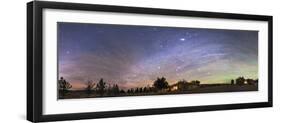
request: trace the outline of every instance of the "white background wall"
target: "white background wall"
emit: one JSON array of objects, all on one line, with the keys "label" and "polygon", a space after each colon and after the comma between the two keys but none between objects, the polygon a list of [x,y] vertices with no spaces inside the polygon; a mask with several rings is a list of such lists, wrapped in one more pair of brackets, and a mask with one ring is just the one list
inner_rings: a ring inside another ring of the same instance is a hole
[{"label": "white background wall", "polygon": [[[144,116],[102,119],[73,121],[71,122],[78,123],[102,122],[109,123],[115,122],[132,123],[159,122],[180,122],[203,123],[223,123],[252,122],[256,123],[273,122],[280,122],[281,120],[280,116],[281,112],[281,100],[280,96],[281,90],[281,75],[281,54],[281,42],[277,41],[281,39],[279,33],[281,33],[281,15],[279,11],[281,10],[280,4],[278,0],[79,0],[82,1],[91,1],[98,4],[123,5],[128,6],[154,7],[161,8],[208,11],[237,13],[274,15],[274,35],[273,39],[274,45],[274,90],[274,108],[244,109],[242,110],[220,111],[189,113],[162,115]],[[1,99],[0,104],[0,122],[3,123],[9,122],[14,123],[22,123],[29,122],[25,120],[26,113],[26,3],[30,0],[2,0],[0,6],[0,13],[1,17],[0,22],[0,59],[0,95]],[[69,121],[64,121],[68,123]]]}]

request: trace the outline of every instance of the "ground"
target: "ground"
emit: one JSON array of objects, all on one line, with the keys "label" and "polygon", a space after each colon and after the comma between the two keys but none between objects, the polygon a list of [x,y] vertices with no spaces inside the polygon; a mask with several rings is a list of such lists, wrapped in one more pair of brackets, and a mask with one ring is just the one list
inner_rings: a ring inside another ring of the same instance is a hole
[{"label": "ground", "polygon": [[258,86],[256,85],[237,85],[223,84],[221,85],[201,85],[198,87],[191,89],[190,89],[183,91],[162,91],[152,92],[134,93],[128,93],[110,94],[103,94],[103,95],[93,92],[90,94],[89,94],[84,91],[71,91],[67,92],[63,97],[62,93],[59,94],[59,99],[69,99],[88,98],[92,98],[109,97],[113,97],[132,96],[142,96],[157,95],[161,95],[180,94],[186,94],[203,93],[207,93],[226,92],[234,92],[253,91],[258,91]]}]

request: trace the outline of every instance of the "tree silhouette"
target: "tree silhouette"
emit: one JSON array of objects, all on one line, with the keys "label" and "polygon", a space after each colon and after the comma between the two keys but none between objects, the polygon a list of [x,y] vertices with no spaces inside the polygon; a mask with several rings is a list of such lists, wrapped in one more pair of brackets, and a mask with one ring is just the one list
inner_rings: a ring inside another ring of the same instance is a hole
[{"label": "tree silhouette", "polygon": [[255,80],[253,79],[247,79],[246,78],[247,84],[252,85],[254,85],[255,84]]},{"label": "tree silhouette", "polygon": [[193,80],[192,79],[191,84],[196,85],[200,86],[198,85],[200,85],[200,81],[198,80]]},{"label": "tree silhouette", "polygon": [[256,85],[258,83],[258,79],[256,79],[255,82]]},{"label": "tree silhouette", "polygon": [[238,77],[236,80],[236,84],[239,85],[244,85],[245,83],[245,78],[243,77]]},{"label": "tree silhouette", "polygon": [[156,90],[152,87],[148,87],[148,91],[151,92],[155,91]]},{"label": "tree silhouette", "polygon": [[72,85],[68,82],[62,77],[61,77],[59,81],[58,79],[59,90],[62,94],[62,96],[66,96],[65,95],[68,91],[68,90],[72,88]]},{"label": "tree silhouette", "polygon": [[234,85],[234,80],[232,78],[231,83],[231,85]]},{"label": "tree silhouette", "polygon": [[144,94],[145,93],[148,91],[147,87],[144,87],[143,90]]},{"label": "tree silhouette", "polygon": [[120,90],[121,95],[122,94],[127,93],[123,90],[124,89]]},{"label": "tree silhouette", "polygon": [[130,89],[128,89],[127,93],[131,94],[134,93],[134,89],[132,88]]},{"label": "tree silhouette", "polygon": [[135,91],[135,93],[139,93],[139,88],[136,88]]},{"label": "tree silhouette", "polygon": [[111,95],[113,94],[113,89],[111,88],[113,88],[111,84],[108,84],[108,85],[105,90],[106,94]]},{"label": "tree silhouette", "polygon": [[112,93],[115,95],[118,95],[120,91],[119,92],[119,88],[117,84],[113,85],[112,89]]},{"label": "tree silhouette", "polygon": [[95,85],[95,84],[92,80],[88,80],[86,84],[85,90],[87,94],[91,94],[92,91]]},{"label": "tree silhouette", "polygon": [[141,86],[139,89],[139,93],[142,93],[143,92],[143,88]]},{"label": "tree silhouette", "polygon": [[185,80],[180,80],[179,82],[178,80],[177,86],[179,91],[184,91],[188,89],[188,82]]},{"label": "tree silhouette", "polygon": [[105,83],[102,77],[98,83],[97,82],[96,88],[97,92],[101,95],[103,95],[105,91],[106,85],[106,81]]},{"label": "tree silhouette", "polygon": [[169,87],[167,80],[166,82],[166,78],[162,77],[163,78],[157,78],[157,79],[153,84],[154,87],[158,90],[160,90],[168,88],[168,85]]}]

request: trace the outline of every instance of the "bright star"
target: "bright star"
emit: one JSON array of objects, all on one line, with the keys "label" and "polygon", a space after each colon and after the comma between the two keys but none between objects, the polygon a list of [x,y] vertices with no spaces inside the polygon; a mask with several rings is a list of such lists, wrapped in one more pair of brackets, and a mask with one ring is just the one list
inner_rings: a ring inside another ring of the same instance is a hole
[{"label": "bright star", "polygon": [[182,38],[179,40],[184,41],[185,41],[185,38]]}]

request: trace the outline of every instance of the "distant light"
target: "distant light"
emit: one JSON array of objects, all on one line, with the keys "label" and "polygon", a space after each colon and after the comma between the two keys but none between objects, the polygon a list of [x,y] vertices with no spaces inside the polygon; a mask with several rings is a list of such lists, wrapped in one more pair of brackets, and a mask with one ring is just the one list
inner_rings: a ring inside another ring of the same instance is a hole
[{"label": "distant light", "polygon": [[182,38],[179,40],[184,41],[185,41],[185,38]]}]

